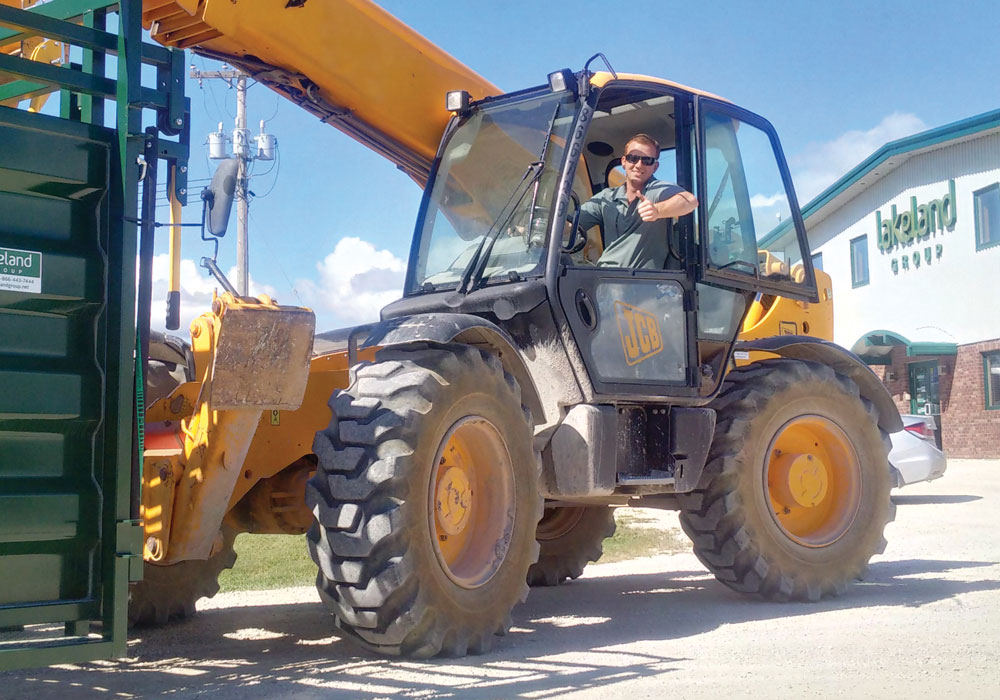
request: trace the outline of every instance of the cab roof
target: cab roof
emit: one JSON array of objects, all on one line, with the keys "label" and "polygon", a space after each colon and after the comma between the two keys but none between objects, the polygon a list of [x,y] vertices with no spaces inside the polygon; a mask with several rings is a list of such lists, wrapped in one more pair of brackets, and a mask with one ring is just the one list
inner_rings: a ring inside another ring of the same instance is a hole
[{"label": "cab roof", "polygon": [[664,86],[725,102],[730,102],[726,98],[679,83],[651,76],[631,73],[612,73],[604,71],[597,71],[590,77],[591,86],[602,88],[615,82],[622,82],[629,81],[650,83]]}]

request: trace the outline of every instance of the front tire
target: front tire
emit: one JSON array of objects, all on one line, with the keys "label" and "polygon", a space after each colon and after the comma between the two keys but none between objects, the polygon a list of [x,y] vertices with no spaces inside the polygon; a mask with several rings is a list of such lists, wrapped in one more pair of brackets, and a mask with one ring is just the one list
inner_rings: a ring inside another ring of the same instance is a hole
[{"label": "front tire", "polygon": [[872,403],[861,397],[856,383],[823,364],[775,358],[731,371],[714,405],[718,411],[716,431],[706,466],[707,488],[682,497],[681,525],[693,541],[695,554],[721,582],[734,589],[769,599],[814,601],[842,593],[851,580],[864,578],[870,557],[885,550],[884,527],[893,517],[887,435],[878,428],[878,414]]},{"label": "front tire", "polygon": [[379,653],[424,657],[485,652],[495,636],[509,630],[511,609],[527,596],[526,573],[539,554],[534,537],[542,502],[537,486],[540,459],[533,447],[531,418],[521,403],[519,386],[495,356],[467,346],[425,344],[380,350],[374,363],[363,363],[352,370],[352,386],[331,396],[332,421],[316,438],[317,471],[307,487],[306,500],[316,519],[307,536],[310,554],[319,567],[317,588],[345,637]]}]

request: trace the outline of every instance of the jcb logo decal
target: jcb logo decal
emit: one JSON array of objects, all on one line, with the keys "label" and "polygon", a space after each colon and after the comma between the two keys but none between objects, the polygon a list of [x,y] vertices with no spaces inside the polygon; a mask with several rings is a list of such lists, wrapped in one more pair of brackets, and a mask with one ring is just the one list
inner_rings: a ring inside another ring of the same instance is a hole
[{"label": "jcb logo decal", "polygon": [[659,326],[655,316],[623,302],[615,301],[615,312],[626,362],[630,366],[637,364],[660,352],[663,347],[662,337]]}]

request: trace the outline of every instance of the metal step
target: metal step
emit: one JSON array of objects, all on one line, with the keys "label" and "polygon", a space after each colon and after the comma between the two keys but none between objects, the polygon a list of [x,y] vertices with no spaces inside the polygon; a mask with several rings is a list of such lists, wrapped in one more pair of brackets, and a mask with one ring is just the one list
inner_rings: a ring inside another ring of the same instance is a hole
[{"label": "metal step", "polygon": [[642,475],[638,475],[618,473],[616,479],[618,484],[624,486],[647,485],[675,485],[675,479],[673,472],[669,472],[664,470],[650,470],[648,474]]}]

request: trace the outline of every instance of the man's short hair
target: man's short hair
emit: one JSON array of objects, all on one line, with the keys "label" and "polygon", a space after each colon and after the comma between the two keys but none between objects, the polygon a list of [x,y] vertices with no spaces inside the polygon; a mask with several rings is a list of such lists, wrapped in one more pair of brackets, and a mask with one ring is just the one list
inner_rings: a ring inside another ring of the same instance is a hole
[{"label": "man's short hair", "polygon": [[634,142],[638,142],[646,146],[652,147],[655,150],[657,157],[660,152],[660,145],[658,141],[646,133],[637,133],[628,140],[625,145],[626,153],[629,145]]}]

